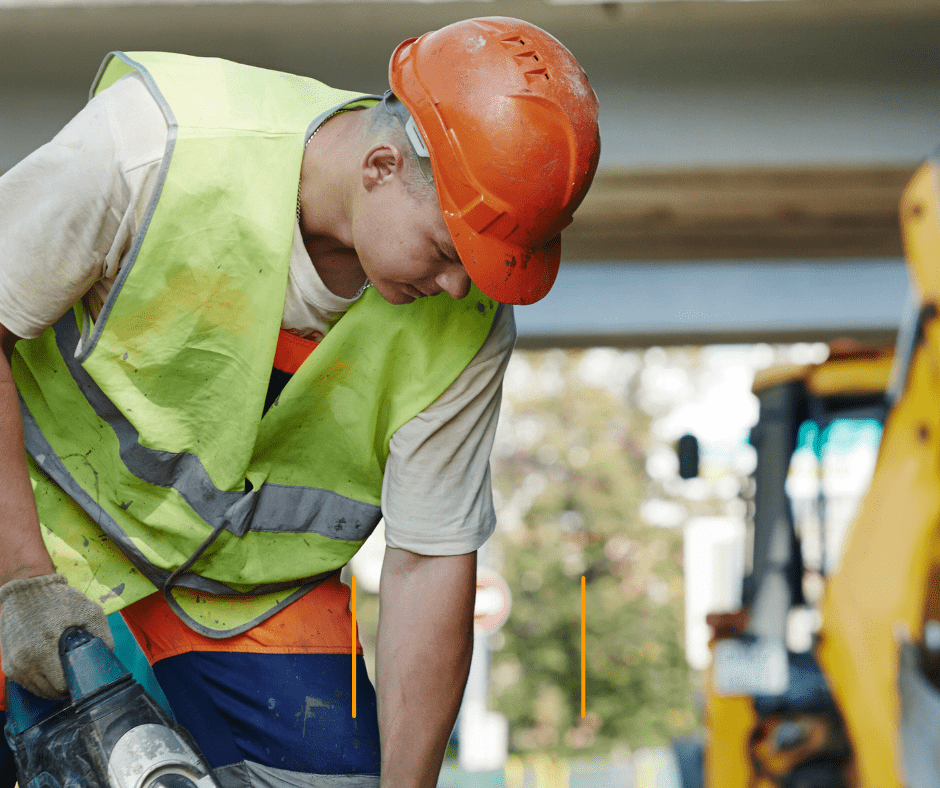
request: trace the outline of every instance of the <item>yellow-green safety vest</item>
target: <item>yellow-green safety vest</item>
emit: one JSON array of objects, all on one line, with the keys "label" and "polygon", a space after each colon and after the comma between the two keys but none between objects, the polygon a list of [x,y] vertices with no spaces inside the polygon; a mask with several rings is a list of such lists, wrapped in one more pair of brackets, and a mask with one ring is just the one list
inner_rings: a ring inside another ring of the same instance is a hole
[{"label": "yellow-green safety vest", "polygon": [[169,136],[157,187],[116,282],[94,322],[80,303],[37,339],[19,342],[14,360],[31,475],[44,536],[58,570],[109,613],[162,588],[174,610],[195,630],[215,638],[241,633],[296,598],[349,560],[379,522],[382,478],[393,432],[427,407],[454,381],[486,340],[499,306],[476,289],[459,302],[444,294],[402,306],[389,305],[372,287],[352,306],[298,370],[266,413],[263,408],[283,312],[303,150],[309,133],[338,106],[374,104],[375,98],[333,89],[314,80],[220,60],[161,53],[111,53],[103,64],[91,95],[135,70],[167,117]]}]

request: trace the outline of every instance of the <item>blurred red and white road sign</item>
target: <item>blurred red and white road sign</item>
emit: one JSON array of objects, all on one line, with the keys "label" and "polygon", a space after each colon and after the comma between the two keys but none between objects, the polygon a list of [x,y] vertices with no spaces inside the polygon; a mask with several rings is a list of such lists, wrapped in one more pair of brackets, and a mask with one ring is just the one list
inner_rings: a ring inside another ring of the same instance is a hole
[{"label": "blurred red and white road sign", "polygon": [[507,621],[511,608],[512,598],[509,586],[500,574],[493,570],[485,567],[480,567],[477,574],[476,593],[474,612],[474,632],[481,634],[492,634],[499,630]]}]

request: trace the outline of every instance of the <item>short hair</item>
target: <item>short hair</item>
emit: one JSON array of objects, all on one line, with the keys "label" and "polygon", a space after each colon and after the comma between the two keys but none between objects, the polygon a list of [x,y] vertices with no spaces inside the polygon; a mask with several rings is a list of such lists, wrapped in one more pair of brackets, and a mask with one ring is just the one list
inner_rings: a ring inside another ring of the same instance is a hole
[{"label": "short hair", "polygon": [[416,152],[406,133],[399,116],[388,107],[386,101],[381,101],[373,107],[368,132],[374,138],[386,138],[393,142],[402,154],[405,165],[403,173],[403,183],[408,193],[417,200],[436,198],[436,191],[423,174]]}]

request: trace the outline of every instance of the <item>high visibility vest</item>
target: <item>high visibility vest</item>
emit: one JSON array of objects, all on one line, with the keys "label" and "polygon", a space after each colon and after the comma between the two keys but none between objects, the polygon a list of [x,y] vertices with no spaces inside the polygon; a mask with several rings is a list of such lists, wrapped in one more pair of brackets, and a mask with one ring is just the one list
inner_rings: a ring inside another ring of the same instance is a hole
[{"label": "high visibility vest", "polygon": [[347,562],[379,522],[382,479],[393,432],[431,404],[471,361],[491,329],[498,305],[475,289],[460,302],[444,294],[402,306],[389,305],[372,287],[354,304],[295,373],[267,413],[263,408],[283,312],[303,150],[309,131],[339,106],[376,99],[332,89],[313,80],[218,60],[159,53],[111,53],[101,68],[93,94],[133,70],[140,75],[168,119],[169,136],[156,192],[115,284],[95,322],[79,304],[36,340],[19,342],[14,360],[31,474],[44,535],[58,570],[110,612],[162,588],[174,610],[196,630],[217,637],[240,633],[288,603]]}]

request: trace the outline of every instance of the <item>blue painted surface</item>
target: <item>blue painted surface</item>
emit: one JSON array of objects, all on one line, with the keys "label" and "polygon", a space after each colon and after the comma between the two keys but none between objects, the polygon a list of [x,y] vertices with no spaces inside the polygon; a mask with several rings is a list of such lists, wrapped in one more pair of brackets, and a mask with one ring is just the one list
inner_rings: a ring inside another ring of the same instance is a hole
[{"label": "blue painted surface", "polygon": [[808,261],[734,261],[666,263],[564,263],[551,293],[538,303],[514,309],[520,343],[536,338],[557,339],[599,336],[642,345],[644,337],[675,337],[677,341],[706,344],[716,336],[733,335],[743,342],[773,341],[795,333],[818,332],[822,339],[838,333],[895,333],[904,311],[909,287],[907,271],[902,258]]},{"label": "blue painted surface", "polygon": [[172,716],[173,712],[145,656],[119,613],[114,613],[107,618],[115,643],[115,654],[120,661],[131,673],[136,681]]}]

